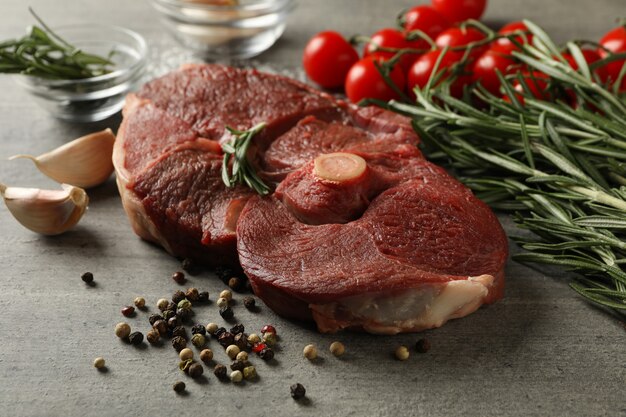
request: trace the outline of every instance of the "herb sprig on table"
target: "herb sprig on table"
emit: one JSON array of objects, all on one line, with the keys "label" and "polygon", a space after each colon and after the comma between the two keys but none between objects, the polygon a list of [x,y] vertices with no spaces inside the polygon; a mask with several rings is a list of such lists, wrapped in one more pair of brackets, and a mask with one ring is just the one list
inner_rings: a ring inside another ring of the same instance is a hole
[{"label": "herb sprig on table", "polygon": [[[536,99],[520,74],[500,78],[505,97],[496,97],[479,85],[468,88],[462,101],[452,97],[449,90],[453,77],[437,85],[442,72],[435,71],[426,88],[416,91],[416,102],[375,102],[381,106],[412,117],[414,127],[421,135],[428,158],[452,168],[454,173],[482,199],[496,209],[512,212],[517,225],[533,234],[513,238],[526,252],[514,256],[517,261],[558,265],[576,272],[571,287],[582,296],[624,318],[626,310],[626,144],[626,103],[617,91],[601,84],[592,71],[607,61],[587,65],[578,43],[570,42],[566,47],[580,68],[576,72],[561,55],[561,51],[543,30],[531,22],[524,21],[535,39],[532,45],[520,45],[521,49],[513,53],[518,60],[550,77],[548,83],[551,100]],[[619,86],[626,70],[626,64],[615,85]],[[513,88],[515,80],[523,87],[521,93]],[[625,59],[622,55],[612,55],[608,60]],[[575,104],[566,101],[566,97],[575,97]]]},{"label": "herb sprig on table", "polygon": [[28,35],[18,39],[0,42],[0,73],[15,73],[50,79],[84,79],[106,74],[110,72],[113,64],[109,57],[102,57],[84,52],[69,43],[55,33],[29,8],[31,13],[42,27],[32,26]]}]

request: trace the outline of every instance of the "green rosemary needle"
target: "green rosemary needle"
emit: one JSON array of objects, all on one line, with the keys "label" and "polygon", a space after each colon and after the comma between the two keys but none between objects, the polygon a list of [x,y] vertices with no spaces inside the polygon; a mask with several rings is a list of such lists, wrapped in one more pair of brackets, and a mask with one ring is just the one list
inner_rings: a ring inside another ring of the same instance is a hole
[{"label": "green rosemary needle", "polygon": [[265,195],[269,193],[270,189],[257,175],[247,158],[247,152],[253,137],[265,128],[265,123],[261,123],[245,131],[241,131],[228,127],[227,129],[233,137],[230,141],[222,145],[224,156],[222,168],[222,180],[227,187],[231,188],[238,184],[244,185],[251,188],[261,195]]}]

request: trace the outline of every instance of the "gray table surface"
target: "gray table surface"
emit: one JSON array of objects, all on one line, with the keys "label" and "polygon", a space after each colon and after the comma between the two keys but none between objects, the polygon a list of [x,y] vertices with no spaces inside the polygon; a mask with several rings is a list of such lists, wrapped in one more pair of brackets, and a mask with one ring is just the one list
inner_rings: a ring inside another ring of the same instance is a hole
[{"label": "gray table surface", "polygon": [[[184,377],[177,368],[177,358],[171,347],[137,349],[119,342],[113,334],[114,324],[122,319],[119,310],[139,295],[146,297],[152,312],[157,299],[178,289],[169,277],[180,265],[160,249],[140,241],[129,228],[113,180],[91,192],[90,210],[75,231],[56,238],[40,237],[20,227],[0,205],[0,306],[0,416],[161,415],[286,415],[442,415],[550,415],[607,416],[626,415],[626,334],[624,325],[581,300],[567,286],[567,275],[558,272],[550,275],[508,262],[506,299],[464,319],[451,322],[440,329],[427,332],[433,348],[427,355],[414,354],[407,362],[396,362],[390,354],[399,343],[412,345],[421,335],[386,337],[357,334],[320,335],[311,327],[281,319],[264,307],[254,315],[238,305],[235,313],[251,330],[272,322],[282,336],[276,362],[269,366],[256,358],[260,380],[239,386],[218,382],[210,372],[198,383]],[[82,134],[106,127],[118,128],[119,116],[94,125],[75,125],[56,121],[38,107],[7,75],[0,77],[0,181],[14,186],[55,187],[26,161],[7,162],[6,157],[19,153],[39,154]],[[256,62],[297,67],[304,42],[318,30],[333,28],[348,33],[365,33],[392,24],[395,14],[413,1],[347,0],[301,1],[282,40]],[[560,41],[571,37],[596,39],[626,13],[624,0],[491,0],[485,21],[496,26],[525,16],[538,22]],[[88,21],[125,26],[141,32],[153,45],[168,45],[168,41],[148,1],[33,0],[28,2],[52,24]],[[23,0],[2,0],[0,7],[0,40],[18,35],[31,22]],[[192,277],[189,284],[211,291],[212,297],[224,287],[210,273]],[[306,385],[309,402],[294,402],[289,395],[289,386],[296,381]],[[311,342],[319,346],[322,359],[313,365],[302,358],[302,347]],[[348,349],[341,361],[328,354],[327,347],[332,340],[342,340]],[[197,309],[199,322],[220,321],[214,305]],[[187,381],[188,396],[176,396],[170,386],[177,378]],[[110,371],[100,374],[91,365],[96,356],[105,356]],[[95,274],[97,287],[85,287],[79,276],[88,270]],[[128,320],[136,328],[147,332],[147,313]],[[224,353],[212,342],[218,361],[225,363]],[[509,232],[515,231],[508,218],[501,217]]]}]

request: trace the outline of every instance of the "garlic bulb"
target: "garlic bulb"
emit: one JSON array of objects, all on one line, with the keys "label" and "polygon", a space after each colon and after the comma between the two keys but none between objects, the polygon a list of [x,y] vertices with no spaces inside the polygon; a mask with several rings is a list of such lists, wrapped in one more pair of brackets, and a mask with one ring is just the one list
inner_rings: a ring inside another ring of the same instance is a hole
[{"label": "garlic bulb", "polygon": [[55,235],[63,233],[76,225],[83,215],[87,207],[89,200],[87,194],[83,189],[62,183],[62,190],[45,190],[29,188],[9,187],[0,183],[0,192],[9,210],[22,225],[35,232],[46,235]]},{"label": "garlic bulb", "polygon": [[89,188],[100,184],[106,181],[113,171],[112,156],[115,137],[110,128],[102,131],[87,135],[70,142],[49,152],[36,157],[29,155],[15,155],[9,159],[25,158],[33,160],[39,170],[47,176],[60,183],[72,184],[78,187]]}]

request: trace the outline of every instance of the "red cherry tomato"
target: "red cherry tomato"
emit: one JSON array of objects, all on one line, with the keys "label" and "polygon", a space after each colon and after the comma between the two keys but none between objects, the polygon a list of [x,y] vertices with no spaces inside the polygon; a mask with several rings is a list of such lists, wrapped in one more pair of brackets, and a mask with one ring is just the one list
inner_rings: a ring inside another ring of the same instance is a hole
[{"label": "red cherry tomato", "polygon": [[356,51],[339,33],[331,31],[327,31],[319,33],[309,40],[304,50],[303,65],[307,75],[311,80],[323,87],[328,88],[335,88],[343,86],[347,74],[353,64],[358,61],[359,57]]},{"label": "red cherry tomato", "polygon": [[[476,29],[472,28],[459,28],[455,27],[446,30],[439,35],[435,40],[437,46],[442,49],[447,46],[450,48],[465,46],[473,42],[479,41],[485,38],[484,34]],[[473,48],[470,54],[471,57],[476,57],[483,53],[487,49],[486,45]]]},{"label": "red cherry tomato", "polygon": [[[377,47],[400,49],[408,48],[419,49],[427,49],[428,45],[423,41],[416,41],[410,42],[405,39],[405,34],[395,29],[388,28],[377,31],[373,36],[372,34],[371,40],[366,46],[364,52],[364,57],[373,56],[383,60],[390,60],[397,52],[377,51]],[[405,72],[407,71],[411,64],[416,58],[416,54],[404,54],[400,60],[400,64]]]},{"label": "red cherry tomato", "polygon": [[[408,74],[408,88],[411,95],[413,95],[413,89],[417,86],[422,88],[426,85],[432,74],[437,60],[442,52],[441,50],[435,50],[427,53],[418,58],[411,67]],[[464,53],[458,52],[448,51],[441,60],[438,69],[438,73],[443,71],[442,81],[450,75],[450,67],[459,61],[462,57]],[[456,97],[461,97],[463,92],[463,88],[471,79],[466,76],[461,76],[451,86],[451,94]]]},{"label": "red cherry tomato", "polygon": [[[365,98],[372,98],[387,101],[393,99],[398,99],[399,95],[386,83],[376,66],[375,62],[381,62],[378,58],[369,56],[360,60],[352,66],[346,78],[345,87],[346,95],[354,104]],[[402,91],[405,81],[405,77],[400,67],[396,66],[391,72],[390,77],[394,84]]]},{"label": "red cherry tomato", "polygon": [[[535,98],[542,100],[550,100],[550,95],[548,91],[548,86],[549,76],[539,71],[523,71],[521,74],[524,81],[529,90],[527,93],[525,88],[518,79],[515,79],[512,84],[514,90],[520,93],[516,96],[521,103],[524,104],[524,96],[521,94],[527,95],[529,93]],[[506,98],[508,102],[508,97],[506,97]]]},{"label": "red cherry tomato", "polygon": [[[514,50],[518,50],[520,48],[507,38],[497,38],[492,44],[490,49],[506,54],[511,54]],[[523,22],[511,22],[501,28],[497,33],[501,35],[506,35],[514,32],[527,31],[528,29]],[[532,43],[533,34],[525,34],[523,35],[515,36],[514,38],[519,44]]]},{"label": "red cherry tomato", "polygon": [[404,22],[403,26],[406,31],[420,30],[433,39],[446,29],[451,26],[447,19],[433,8],[425,5],[410,8],[404,15]]},{"label": "red cherry tomato", "polygon": [[[613,53],[622,53],[626,52],[626,28],[620,26],[620,27],[613,29],[605,34],[600,41],[600,45],[607,49]],[[626,62],[626,60],[617,60],[606,65],[607,76],[614,82],[616,81],[619,76],[622,67]],[[603,59],[610,54],[601,47],[598,52]],[[626,90],[626,77],[624,77],[620,87],[620,91]]]},{"label": "red cherry tomato", "polygon": [[431,3],[434,9],[441,13],[450,23],[456,23],[470,19],[474,19],[479,20],[486,8],[487,0],[431,0]]},{"label": "red cherry tomato", "polygon": [[480,82],[488,91],[495,95],[499,93],[500,81],[495,70],[499,70],[502,75],[508,74],[514,67],[517,63],[509,56],[489,49],[478,58],[473,67],[472,76],[472,80],[476,82]]},{"label": "red cherry tomato", "polygon": [[[586,62],[590,65],[597,61],[601,59],[600,55],[596,51],[588,49],[582,49],[581,51]],[[603,67],[595,68],[594,72],[602,82],[606,82],[608,76],[607,71],[605,66],[601,66]],[[563,56],[569,64],[574,70],[578,70],[579,68],[578,64],[572,55],[568,53],[564,53]]]}]

